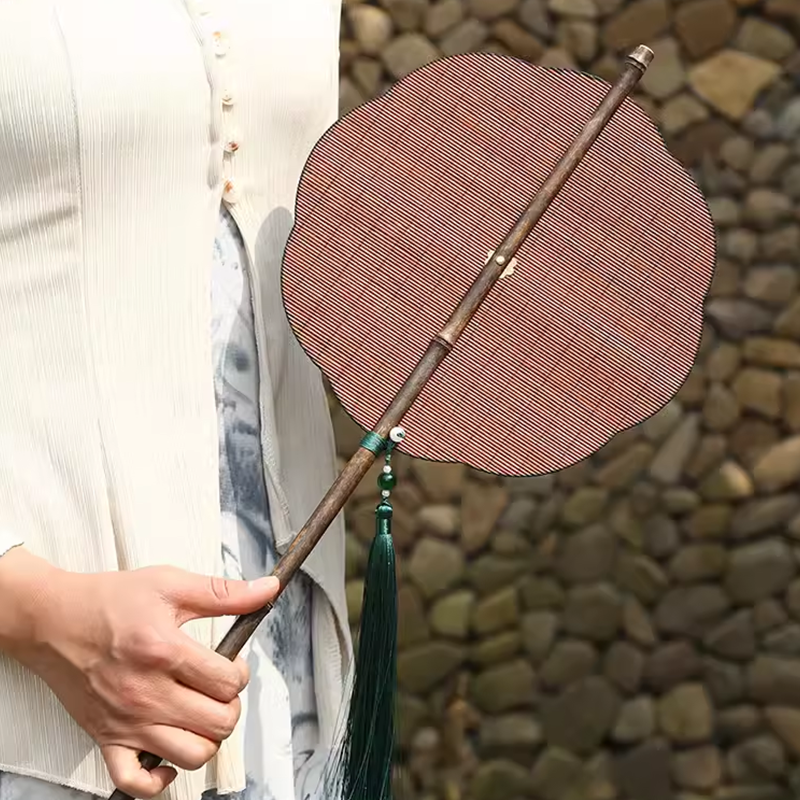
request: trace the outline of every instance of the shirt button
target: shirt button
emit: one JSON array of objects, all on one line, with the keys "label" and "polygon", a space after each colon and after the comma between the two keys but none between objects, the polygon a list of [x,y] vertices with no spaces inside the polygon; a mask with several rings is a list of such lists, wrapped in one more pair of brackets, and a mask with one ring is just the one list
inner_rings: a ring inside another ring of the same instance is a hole
[{"label": "shirt button", "polygon": [[238,199],[238,191],[237,187],[231,179],[225,181],[223,193],[223,198],[227,204],[235,204]]},{"label": "shirt button", "polygon": [[229,107],[233,105],[234,101],[233,94],[231,90],[226,90],[222,92],[221,99],[223,106]]},{"label": "shirt button", "polygon": [[228,39],[222,31],[216,31],[212,34],[213,44],[213,50],[216,55],[221,57],[227,54],[229,50],[229,43]]},{"label": "shirt button", "polygon": [[230,154],[237,152],[240,146],[238,140],[232,138],[227,141],[224,147],[225,151]]}]

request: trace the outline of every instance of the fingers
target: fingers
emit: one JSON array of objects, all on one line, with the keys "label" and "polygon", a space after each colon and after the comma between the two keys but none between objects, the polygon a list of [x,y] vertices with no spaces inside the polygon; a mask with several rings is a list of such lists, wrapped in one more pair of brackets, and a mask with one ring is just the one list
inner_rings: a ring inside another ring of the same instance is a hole
[{"label": "fingers", "polygon": [[152,725],[142,731],[142,737],[145,749],[180,768],[191,771],[197,770],[213,758],[219,748],[219,743],[183,729],[164,725]]},{"label": "fingers", "polygon": [[222,703],[205,696],[191,689],[175,684],[170,697],[159,712],[156,721],[166,726],[174,726],[215,742],[220,742],[232,735],[241,713],[241,700],[237,697],[228,703]]},{"label": "fingers", "polygon": [[231,580],[207,576],[203,576],[179,570],[163,570],[164,584],[161,588],[161,595],[174,607],[178,624],[182,625],[189,620],[206,617],[238,615],[256,611],[274,600],[279,592],[279,582],[277,578],[270,576],[252,582]]},{"label": "fingers", "polygon": [[143,800],[151,800],[163,792],[169,784],[173,782],[177,775],[176,769],[162,765],[151,771],[145,770],[140,764],[137,751],[126,747],[115,745],[109,745],[102,748],[102,752],[112,781],[117,788],[134,798],[139,798]]},{"label": "fingers", "polygon": [[181,631],[178,655],[170,664],[169,672],[176,680],[194,690],[223,703],[228,703],[238,696],[248,683],[249,677],[249,670],[245,661],[239,658],[232,662],[223,656],[201,645]]}]

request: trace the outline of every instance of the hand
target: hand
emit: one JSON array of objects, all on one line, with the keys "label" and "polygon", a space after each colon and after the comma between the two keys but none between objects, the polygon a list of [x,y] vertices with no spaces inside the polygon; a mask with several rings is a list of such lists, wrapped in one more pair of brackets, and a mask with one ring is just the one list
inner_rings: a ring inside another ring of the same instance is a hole
[{"label": "hand", "polygon": [[[17,608],[26,607],[26,632],[4,633],[0,618],[0,646],[46,682],[76,721],[100,746],[114,784],[132,797],[154,798],[177,776],[174,768],[163,766],[149,773],[138,763],[137,752],[146,750],[183,769],[197,770],[214,756],[221,742],[232,733],[241,713],[239,695],[250,677],[244,660],[231,661],[192,640],[179,626],[195,618],[247,614],[274,600],[278,590],[278,579],[267,578],[251,583],[204,577],[166,566],[124,572],[81,574],[56,570],[25,551],[12,551],[0,560],[0,598],[20,599]],[[32,580],[22,580],[27,571]]]}]

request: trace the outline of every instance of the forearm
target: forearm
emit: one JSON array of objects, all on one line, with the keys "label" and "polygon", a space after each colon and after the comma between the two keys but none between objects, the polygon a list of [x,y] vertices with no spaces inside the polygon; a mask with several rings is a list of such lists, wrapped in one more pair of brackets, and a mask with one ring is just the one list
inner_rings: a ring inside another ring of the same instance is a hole
[{"label": "forearm", "polygon": [[16,658],[37,640],[38,622],[52,590],[53,579],[60,571],[44,560],[34,555],[21,546],[14,546],[0,557],[0,650]]}]

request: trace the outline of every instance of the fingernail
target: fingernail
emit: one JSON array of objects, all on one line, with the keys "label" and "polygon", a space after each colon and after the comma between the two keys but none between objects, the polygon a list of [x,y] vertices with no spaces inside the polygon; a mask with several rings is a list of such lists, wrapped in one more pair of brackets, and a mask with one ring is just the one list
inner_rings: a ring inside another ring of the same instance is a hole
[{"label": "fingernail", "polygon": [[273,576],[268,576],[249,582],[249,588],[259,591],[275,591],[279,586],[279,580]]}]

